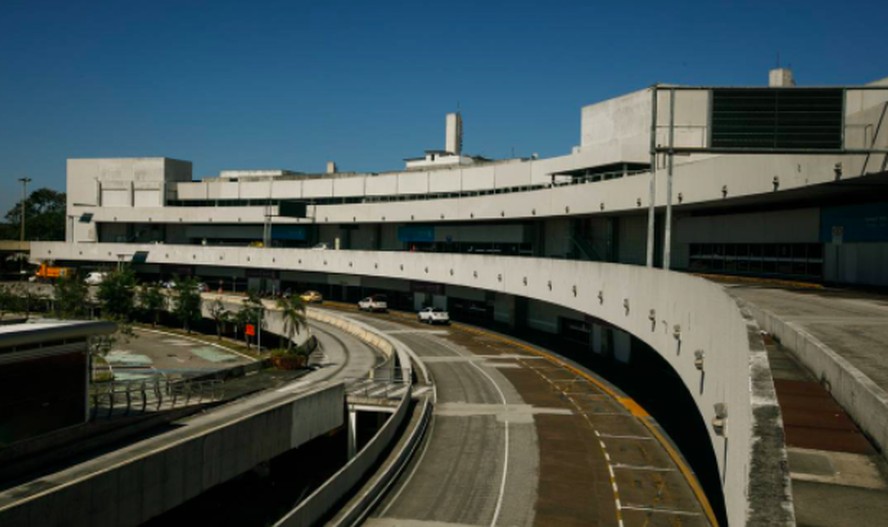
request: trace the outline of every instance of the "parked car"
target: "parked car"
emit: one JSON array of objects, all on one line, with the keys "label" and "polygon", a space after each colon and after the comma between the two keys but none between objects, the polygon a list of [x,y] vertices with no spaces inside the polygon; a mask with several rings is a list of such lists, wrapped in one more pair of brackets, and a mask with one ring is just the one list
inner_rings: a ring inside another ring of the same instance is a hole
[{"label": "parked car", "polygon": [[448,312],[439,308],[431,307],[426,307],[419,311],[417,315],[418,321],[430,324],[449,324],[450,320]]},{"label": "parked car", "polygon": [[[201,293],[210,291],[208,285],[204,282],[197,282],[195,285],[195,290]],[[171,290],[176,289],[177,285],[176,281],[170,280],[161,284],[163,288]]]},{"label": "parked car", "polygon": [[385,295],[377,294],[363,299],[358,302],[358,308],[363,311],[382,312],[387,312],[387,299]]},{"label": "parked car", "polygon": [[105,272],[94,271],[89,273],[83,281],[88,285],[98,285],[102,283],[107,276],[107,273]]},{"label": "parked car", "polygon": [[306,303],[321,303],[323,300],[323,296],[318,291],[310,290],[306,291],[299,296],[301,300]]}]

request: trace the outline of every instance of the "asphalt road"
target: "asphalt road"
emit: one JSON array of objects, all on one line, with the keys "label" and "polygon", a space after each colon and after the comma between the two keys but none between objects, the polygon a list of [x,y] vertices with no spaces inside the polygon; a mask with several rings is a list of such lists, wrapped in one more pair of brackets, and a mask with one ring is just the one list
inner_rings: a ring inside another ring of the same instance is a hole
[{"label": "asphalt road", "polygon": [[423,446],[365,525],[377,526],[500,525],[710,525],[706,513],[680,459],[671,458],[660,439],[640,420],[649,418],[642,410],[608,389],[543,357],[529,347],[503,337],[458,324],[442,328],[429,328],[399,314],[355,315],[413,348],[426,364],[436,384],[438,399],[430,429]]}]

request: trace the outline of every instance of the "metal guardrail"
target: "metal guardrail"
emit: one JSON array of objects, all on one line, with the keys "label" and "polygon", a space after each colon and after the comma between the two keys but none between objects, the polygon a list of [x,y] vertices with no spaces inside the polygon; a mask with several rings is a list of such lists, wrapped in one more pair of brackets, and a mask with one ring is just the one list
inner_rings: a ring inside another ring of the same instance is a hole
[{"label": "metal guardrail", "polygon": [[91,403],[91,418],[95,420],[101,417],[109,418],[115,415],[127,415],[135,411],[140,412],[155,411],[219,400],[223,396],[222,381],[217,379],[189,380],[172,382],[165,378],[155,377],[156,378],[136,381],[112,382],[93,385],[90,395]]}]

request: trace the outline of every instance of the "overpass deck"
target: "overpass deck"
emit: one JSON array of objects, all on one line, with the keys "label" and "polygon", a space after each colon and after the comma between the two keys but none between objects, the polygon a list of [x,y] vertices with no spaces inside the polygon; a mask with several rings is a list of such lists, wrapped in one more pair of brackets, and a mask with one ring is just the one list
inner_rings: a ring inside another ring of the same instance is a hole
[{"label": "overpass deck", "polygon": [[[766,338],[769,360],[783,417],[796,517],[800,525],[836,525],[865,524],[888,513],[888,461],[878,451],[878,442],[884,438],[879,427],[888,413],[888,356],[884,353],[888,338],[888,297],[876,294],[791,284],[769,284],[745,282],[728,284],[728,292],[752,306],[761,326],[782,341]],[[858,426],[870,436],[865,438]],[[864,403],[869,397],[872,405]]]}]

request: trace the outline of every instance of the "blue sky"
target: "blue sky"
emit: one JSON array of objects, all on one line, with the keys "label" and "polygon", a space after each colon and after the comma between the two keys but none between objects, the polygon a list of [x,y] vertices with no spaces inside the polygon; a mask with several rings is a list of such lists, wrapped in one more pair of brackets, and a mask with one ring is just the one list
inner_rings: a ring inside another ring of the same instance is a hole
[{"label": "blue sky", "polygon": [[443,145],[444,115],[460,106],[464,117],[464,151],[494,157],[564,154],[579,141],[580,106],[660,82],[717,85],[763,85],[779,51],[782,64],[792,66],[800,85],[859,84],[888,76],[888,40],[883,38],[888,2],[730,2],[720,1],[661,3],[631,2],[468,2],[304,1],[57,2],[3,0],[0,7],[0,211],[6,211],[20,195],[19,176],[33,177],[33,185],[64,189],[65,161],[68,157],[165,156],[193,161],[195,179],[229,168],[281,168],[322,172],[326,160],[336,160],[341,170],[381,171],[401,168],[403,159]]}]

